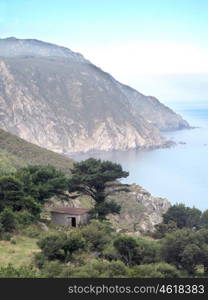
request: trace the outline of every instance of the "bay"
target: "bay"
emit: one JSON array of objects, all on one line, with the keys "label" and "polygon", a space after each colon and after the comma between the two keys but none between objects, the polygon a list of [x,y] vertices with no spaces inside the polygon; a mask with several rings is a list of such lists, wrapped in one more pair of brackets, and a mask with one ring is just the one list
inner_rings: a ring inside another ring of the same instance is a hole
[{"label": "bay", "polygon": [[189,122],[191,126],[198,126],[194,129],[167,132],[163,133],[166,138],[176,141],[177,145],[170,148],[140,151],[139,150],[117,151],[89,154],[78,154],[72,157],[78,161],[93,157],[105,160],[110,160],[121,164],[123,168],[130,173],[129,177],[121,181],[127,183],[135,183],[140,185],[149,191],[154,196],[167,198],[172,204],[177,203],[183,203],[188,206],[192,207],[194,206],[202,210],[208,209],[208,103],[205,101],[199,104],[197,101],[191,103],[183,102],[173,103],[169,106],[182,116]]}]

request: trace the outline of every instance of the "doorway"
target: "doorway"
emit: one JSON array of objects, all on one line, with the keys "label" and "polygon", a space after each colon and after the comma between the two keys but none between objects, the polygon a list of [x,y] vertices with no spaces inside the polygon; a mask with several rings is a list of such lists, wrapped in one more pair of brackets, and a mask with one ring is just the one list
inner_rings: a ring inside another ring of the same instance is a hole
[{"label": "doorway", "polygon": [[76,227],[76,219],[77,218],[73,217],[71,219],[71,225],[72,227]]}]

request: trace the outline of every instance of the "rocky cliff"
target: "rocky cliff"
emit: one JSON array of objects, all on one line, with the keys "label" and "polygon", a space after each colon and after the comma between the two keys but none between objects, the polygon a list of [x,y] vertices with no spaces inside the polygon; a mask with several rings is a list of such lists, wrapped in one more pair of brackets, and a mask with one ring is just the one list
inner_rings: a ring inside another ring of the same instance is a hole
[{"label": "rocky cliff", "polygon": [[110,215],[109,218],[114,226],[119,232],[132,233],[136,234],[138,236],[147,232],[153,232],[155,229],[154,225],[161,223],[163,214],[166,212],[171,205],[167,199],[153,196],[139,185],[133,184],[130,187],[130,192],[121,192],[117,194],[113,198],[121,207],[121,211],[119,215]]},{"label": "rocky cliff", "polygon": [[75,53],[66,48],[35,40],[22,40],[14,38],[0,39],[0,127],[35,144],[57,152],[84,152],[92,150],[106,150],[159,147],[167,145],[167,141],[162,137],[160,131],[165,130],[185,128],[189,126],[181,117],[152,97],[147,97],[133,89],[120,83],[84,58],[81,54]]}]

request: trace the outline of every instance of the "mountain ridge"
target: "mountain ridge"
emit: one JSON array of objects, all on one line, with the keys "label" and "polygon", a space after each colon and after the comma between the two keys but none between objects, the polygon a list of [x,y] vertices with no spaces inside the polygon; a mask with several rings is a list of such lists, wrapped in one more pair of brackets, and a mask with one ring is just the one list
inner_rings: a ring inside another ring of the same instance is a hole
[{"label": "mountain ridge", "polygon": [[14,38],[0,39],[0,127],[28,141],[56,152],[67,153],[95,151],[124,150],[136,148],[146,148],[163,147],[169,144],[162,136],[160,131],[185,128],[189,127],[188,123],[170,109],[159,102],[156,98],[145,96],[131,87],[125,86],[109,74],[91,63],[82,56],[66,48],[36,40],[21,40]]},{"label": "mountain ridge", "polygon": [[45,57],[54,56],[54,57],[58,56],[63,57],[74,58],[76,57],[78,61],[89,61],[84,58],[82,54],[75,52],[74,52],[69,49],[65,47],[54,44],[48,42],[44,42],[37,39],[18,39],[14,37],[10,37],[5,39],[0,39],[0,56],[10,57],[21,56],[29,55],[36,56],[41,56]]}]

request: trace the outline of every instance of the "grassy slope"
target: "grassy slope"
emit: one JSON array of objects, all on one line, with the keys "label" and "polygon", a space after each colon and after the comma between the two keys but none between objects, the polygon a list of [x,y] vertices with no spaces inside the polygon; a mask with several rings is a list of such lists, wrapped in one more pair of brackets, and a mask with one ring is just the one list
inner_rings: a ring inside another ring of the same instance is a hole
[{"label": "grassy slope", "polygon": [[1,171],[6,172],[14,171],[16,168],[30,164],[37,165],[46,165],[50,164],[66,173],[69,173],[71,168],[72,168],[73,162],[72,160],[64,156],[48,150],[28,142],[1,129],[0,130],[0,167]]},{"label": "grassy slope", "polygon": [[14,265],[15,266],[27,265],[31,263],[34,257],[34,254],[40,251],[36,243],[38,239],[30,238],[25,236],[17,235],[18,236],[14,236],[14,238],[16,242],[16,244],[12,244],[8,241],[0,241],[0,267],[8,265],[10,263]]}]

